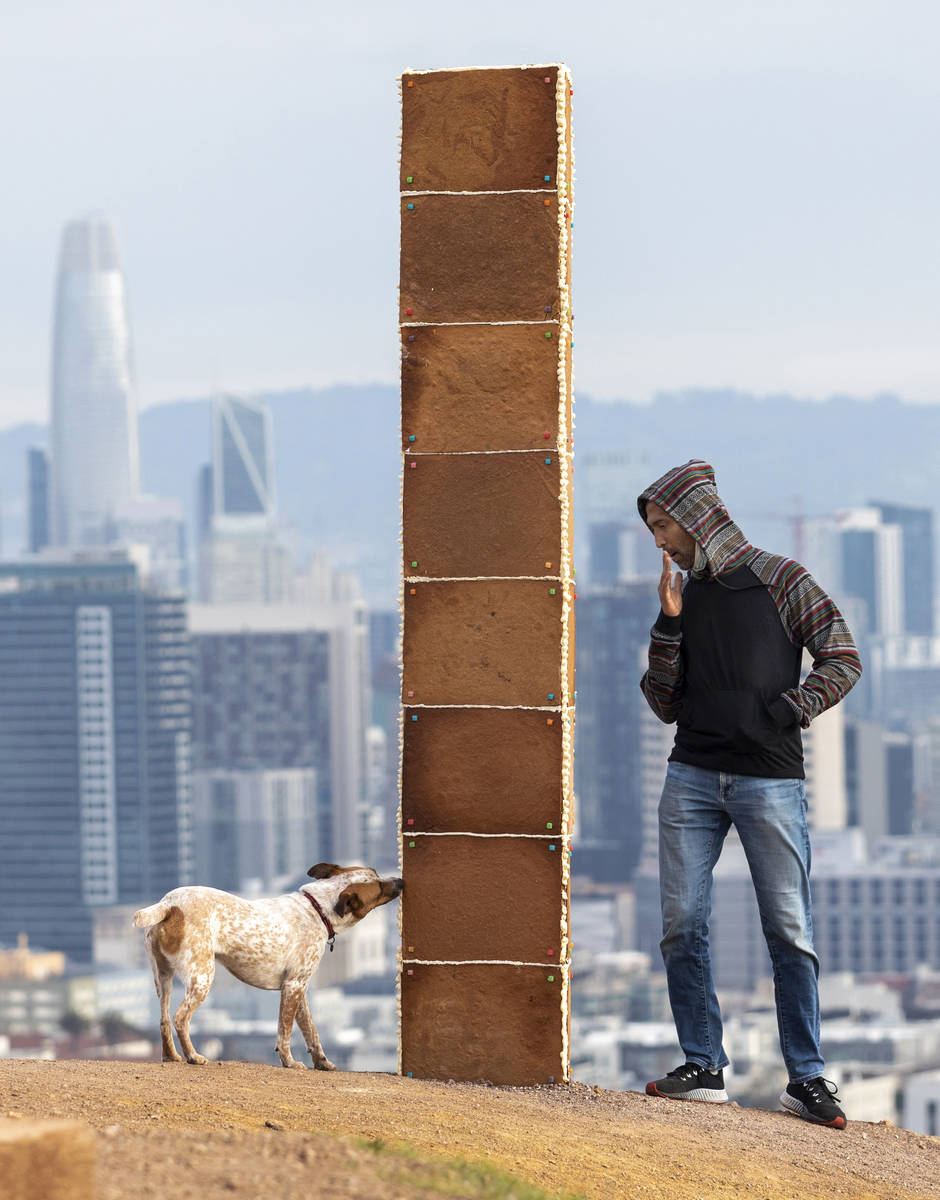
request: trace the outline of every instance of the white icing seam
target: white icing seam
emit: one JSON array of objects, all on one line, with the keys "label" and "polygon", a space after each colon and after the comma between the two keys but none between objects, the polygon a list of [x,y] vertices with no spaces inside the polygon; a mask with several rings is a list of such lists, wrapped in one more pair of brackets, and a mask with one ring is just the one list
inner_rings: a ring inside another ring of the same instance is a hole
[{"label": "white icing seam", "polygon": [[406,448],[404,452],[406,457],[444,457],[474,455],[529,454],[544,454],[548,449],[557,454],[571,453],[564,449],[559,450],[554,443],[549,442],[541,449],[507,449],[484,451],[480,450],[468,451],[423,451],[414,449],[410,447]]},{"label": "white icing seam", "polygon": [[567,68],[563,64],[555,63],[544,63],[540,64],[527,64],[523,65],[515,64],[504,66],[485,66],[455,67],[417,70],[406,69],[398,80],[400,86],[405,76],[418,76],[442,73],[450,73],[470,71],[543,70],[558,70],[559,74],[563,71],[567,72]]},{"label": "white icing seam", "polygon": [[399,192],[401,198],[417,196],[482,196],[528,194],[556,194],[557,188],[550,187],[533,189],[529,188],[482,190],[466,190],[462,191],[442,190],[407,190]]},{"label": "white icing seam", "polygon": [[[397,1044],[398,1074],[402,1075],[402,949],[402,902],[397,905],[398,938],[396,984]],[[402,830],[403,818],[403,761],[405,709],[400,705],[398,727],[398,829]],[[403,570],[401,572],[398,604],[400,620],[400,635],[398,641],[398,664],[400,686],[403,679],[404,662],[403,658],[405,585]],[[401,556],[404,561],[403,497],[404,487],[404,458],[399,481],[399,540]],[[401,161],[402,141],[403,136],[402,125],[403,106],[402,99],[402,80],[398,79],[399,115],[399,165]],[[398,854],[399,878],[403,874],[404,856],[403,834],[398,838]],[[400,379],[404,360],[404,348],[400,344]],[[403,436],[401,406],[399,406],[400,437]]]},{"label": "white icing seam", "polygon": [[443,321],[421,322],[416,321],[400,322],[400,328],[446,327],[457,326],[492,326],[555,325],[560,324],[556,318],[546,320],[517,320],[495,321],[463,321],[449,322]]},{"label": "white icing seam", "polygon": [[464,704],[441,704],[435,705],[406,703],[403,708],[446,709],[487,709],[513,711],[540,711],[556,713],[570,713],[574,711],[574,705],[564,707],[520,705],[500,705],[488,704],[484,705]]},{"label": "white icing seam", "polygon": [[520,967],[533,967],[541,969],[547,969],[558,970],[567,975],[568,967],[566,963],[546,962],[535,962],[515,960],[424,960],[408,958],[403,958],[403,964],[436,966],[495,965],[506,965]]},{"label": "white icing seam", "polygon": [[411,839],[418,837],[471,837],[487,839],[542,839],[557,842],[563,845],[568,841],[564,834],[542,834],[494,833],[466,832],[459,831],[451,832],[431,832],[409,831],[404,835]]},{"label": "white icing seam", "polygon": [[409,583],[422,582],[428,583],[437,582],[473,582],[496,581],[526,581],[561,582],[561,576],[510,576],[458,577],[432,577],[406,576],[405,580]]},{"label": "white icing seam", "polygon": [[[570,75],[566,67],[559,65],[556,82],[556,117],[558,140],[556,179],[559,189],[557,212],[559,235],[559,311],[561,322],[558,340],[558,444],[568,446],[573,433],[568,421],[568,405],[574,406],[571,393],[569,349],[573,343],[571,331],[570,262],[570,229],[573,211],[573,188],[568,186],[570,133],[567,114],[571,86]],[[561,691],[564,696],[569,686],[569,621],[572,614],[568,591],[574,592],[572,551],[569,535],[571,517],[570,504],[570,466],[568,453],[559,455],[559,498],[561,514],[561,559],[559,570],[564,581],[561,623]],[[571,797],[573,789],[573,719],[566,715],[562,721],[562,828],[569,835],[572,831]],[[570,956],[569,926],[570,882],[570,857],[564,853],[562,861],[562,899],[560,960],[566,964]],[[562,979],[561,1000],[562,1035],[561,1076],[564,1081],[570,1077],[570,1051],[568,1034],[570,997],[568,971],[564,970]]]}]

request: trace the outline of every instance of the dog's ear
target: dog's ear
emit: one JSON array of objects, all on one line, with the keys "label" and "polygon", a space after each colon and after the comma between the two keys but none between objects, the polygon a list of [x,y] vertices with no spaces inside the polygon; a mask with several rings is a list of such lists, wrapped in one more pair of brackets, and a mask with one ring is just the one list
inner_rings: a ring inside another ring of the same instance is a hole
[{"label": "dog's ear", "polygon": [[351,887],[346,888],[340,895],[337,900],[335,906],[335,910],[339,917],[343,917],[349,914],[356,916],[361,914],[363,906],[363,902],[355,887]]},{"label": "dog's ear", "polygon": [[310,868],[307,873],[310,877],[320,880],[329,878],[336,874],[341,873],[342,868],[334,864],[328,863],[318,863]]}]

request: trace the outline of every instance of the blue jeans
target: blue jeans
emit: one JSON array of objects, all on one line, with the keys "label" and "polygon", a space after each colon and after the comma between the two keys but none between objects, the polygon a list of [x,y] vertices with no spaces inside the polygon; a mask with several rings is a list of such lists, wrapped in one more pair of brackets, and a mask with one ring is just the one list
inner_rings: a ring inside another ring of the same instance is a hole
[{"label": "blue jeans", "polygon": [[712,895],[712,873],[729,828],[734,824],[745,852],[756,893],[761,922],[772,962],[780,1045],[791,1083],[822,1076],[824,1066],[819,1047],[818,959],[814,951],[809,877],[811,853],[806,820],[806,799],[802,780],[748,777],[670,761],[659,810],[660,887],[663,918],[662,952],[677,1035],[687,1060],[716,1071],[730,1063],[722,1046],[722,1022],[713,979],[709,949],[709,923]]}]

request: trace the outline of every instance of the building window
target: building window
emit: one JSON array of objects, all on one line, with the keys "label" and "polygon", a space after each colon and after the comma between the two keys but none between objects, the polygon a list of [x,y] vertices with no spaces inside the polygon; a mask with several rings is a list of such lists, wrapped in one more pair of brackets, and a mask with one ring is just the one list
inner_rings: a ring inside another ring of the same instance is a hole
[{"label": "building window", "polygon": [[899,878],[895,878],[892,883],[893,901],[896,906],[903,906],[905,902],[905,892],[906,894],[905,880]]},{"label": "building window", "polygon": [[880,906],[883,902],[884,892],[883,881],[879,879],[871,879],[869,886],[869,893],[871,902],[873,906]]}]

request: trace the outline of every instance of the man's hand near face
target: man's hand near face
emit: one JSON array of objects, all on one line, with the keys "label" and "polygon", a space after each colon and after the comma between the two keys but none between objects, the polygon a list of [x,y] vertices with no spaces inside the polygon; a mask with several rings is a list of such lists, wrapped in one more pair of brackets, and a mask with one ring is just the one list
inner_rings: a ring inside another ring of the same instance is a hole
[{"label": "man's hand near face", "polygon": [[672,569],[673,563],[668,553],[664,548],[663,553],[663,569],[659,583],[658,592],[662,610],[666,616],[675,617],[680,615],[682,608],[682,573],[677,571],[673,574]]}]

